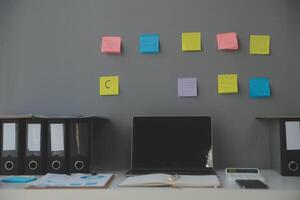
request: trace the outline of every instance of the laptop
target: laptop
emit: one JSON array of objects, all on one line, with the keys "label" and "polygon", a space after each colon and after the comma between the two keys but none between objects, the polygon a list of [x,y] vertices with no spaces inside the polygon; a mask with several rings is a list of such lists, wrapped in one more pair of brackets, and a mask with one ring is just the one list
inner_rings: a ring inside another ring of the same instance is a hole
[{"label": "laptop", "polygon": [[149,117],[133,117],[133,126],[131,160],[131,168],[127,173],[127,175],[138,175],[156,173],[181,174],[194,175],[211,175],[215,174],[213,167],[213,157],[211,125],[211,118],[208,116],[153,116]]}]

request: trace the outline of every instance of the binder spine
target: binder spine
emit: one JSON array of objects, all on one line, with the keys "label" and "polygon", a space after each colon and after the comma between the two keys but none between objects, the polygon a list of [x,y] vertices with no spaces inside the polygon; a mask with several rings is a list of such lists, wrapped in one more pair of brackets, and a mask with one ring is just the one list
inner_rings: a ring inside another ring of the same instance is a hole
[{"label": "binder spine", "polygon": [[[24,120],[18,119],[2,119],[1,122],[1,151],[0,156],[1,154],[0,165],[0,174],[5,175],[14,175],[23,174],[24,170],[23,164],[24,162],[24,147],[25,143],[24,139]],[[14,130],[14,141],[9,141],[13,143],[14,149],[5,150],[4,147],[4,143],[8,141],[4,140],[5,131],[7,131],[4,127],[5,124],[14,124],[15,129]]]},{"label": "binder spine", "polygon": [[[25,129],[26,136],[25,141],[25,158],[24,169],[24,173],[30,175],[42,175],[46,173],[47,148],[47,130],[46,121],[43,119],[29,119],[31,120],[26,120]],[[39,147],[39,149],[31,149],[29,148],[30,142],[29,140],[34,140],[34,138],[29,138],[30,133],[29,132],[29,126],[33,126],[35,125],[40,126]]]},{"label": "binder spine", "polygon": [[[66,132],[67,128],[67,123],[65,120],[59,119],[49,119],[47,124],[48,136],[47,155],[48,155],[47,162],[47,172],[52,173],[58,173],[62,174],[64,173],[68,173],[67,168],[66,158],[67,154],[66,146],[67,144],[67,136]],[[53,133],[51,133],[51,124],[58,124],[63,126],[62,130],[63,132],[62,138],[56,138],[59,140],[63,140],[63,145],[62,149],[56,150],[57,149],[52,149],[52,146],[56,144],[51,144],[52,141],[59,142],[51,139],[52,135],[53,137]]]}]

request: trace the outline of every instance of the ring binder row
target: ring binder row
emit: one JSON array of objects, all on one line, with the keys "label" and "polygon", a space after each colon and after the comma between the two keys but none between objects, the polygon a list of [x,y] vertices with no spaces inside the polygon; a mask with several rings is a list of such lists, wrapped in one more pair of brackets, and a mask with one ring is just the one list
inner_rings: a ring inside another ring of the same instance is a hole
[{"label": "ring binder row", "polygon": [[101,134],[101,130],[104,126],[107,119],[95,116],[83,117],[38,117],[30,115],[31,116],[18,116],[14,117],[10,116],[0,117],[0,174],[5,175],[28,174],[42,175],[48,172],[53,173],[90,173],[92,168],[93,148],[93,142],[96,134]]}]

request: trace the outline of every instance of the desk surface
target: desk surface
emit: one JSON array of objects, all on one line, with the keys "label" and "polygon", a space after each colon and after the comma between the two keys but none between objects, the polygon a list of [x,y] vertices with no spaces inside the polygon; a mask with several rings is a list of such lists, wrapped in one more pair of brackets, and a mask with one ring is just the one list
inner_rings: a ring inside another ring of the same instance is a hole
[{"label": "desk surface", "polygon": [[266,184],[271,188],[267,190],[251,190],[241,189],[234,183],[227,180],[223,170],[216,172],[221,182],[222,186],[221,188],[172,188],[166,187],[132,188],[118,187],[117,185],[125,178],[123,172],[115,172],[115,177],[112,183],[108,189],[24,189],[25,185],[19,184],[0,184],[0,199],[7,200],[13,199],[15,200],[19,199],[26,200],[57,200],[61,199],[74,200],[88,200],[101,199],[110,200],[119,199],[132,200],[139,199],[148,200],[158,199],[177,200],[181,199],[188,200],[186,199],[192,200],[207,199],[211,200],[218,199],[227,200],[242,199],[248,200],[259,199],[286,200],[290,199],[295,200],[300,200],[300,177],[284,177],[271,170],[262,170],[261,175],[266,178]]}]

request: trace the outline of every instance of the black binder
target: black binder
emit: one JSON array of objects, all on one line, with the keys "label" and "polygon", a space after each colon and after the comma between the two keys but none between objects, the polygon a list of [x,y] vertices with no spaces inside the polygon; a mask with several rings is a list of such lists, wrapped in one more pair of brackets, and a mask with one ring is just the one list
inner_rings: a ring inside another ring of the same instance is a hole
[{"label": "black binder", "polygon": [[25,155],[24,172],[25,174],[38,175],[42,175],[46,173],[46,169],[47,149],[47,130],[46,121],[42,119],[27,119],[25,125],[26,134],[25,143]]},{"label": "black binder", "polygon": [[0,174],[5,175],[14,175],[21,174],[23,173],[24,153],[24,123],[19,119],[2,119],[1,122],[1,130],[0,134],[1,142],[1,151],[0,156],[1,154],[0,167]]},{"label": "black binder", "polygon": [[69,161],[68,159],[69,166],[68,168],[70,173],[90,173],[90,161],[91,163],[90,154],[91,131],[90,124],[90,120],[88,119],[70,119],[69,124],[68,136],[69,140]]},{"label": "black binder", "polygon": [[47,129],[48,135],[47,140],[48,138],[48,146],[47,144],[48,149],[47,152],[48,156],[47,161],[47,172],[52,173],[67,173],[67,141],[68,140],[67,135],[67,120],[65,119],[49,119],[47,125]]},{"label": "black binder", "polygon": [[[93,173],[92,168],[94,165],[93,161],[95,152],[94,145],[95,140],[101,138],[95,138],[101,136],[102,129],[104,128],[108,121],[107,119],[95,116],[91,116],[89,117],[85,117],[73,118],[69,120],[68,139],[69,139],[68,162],[69,166],[68,169],[70,173]],[[99,159],[99,155],[98,151],[97,153]]]}]

